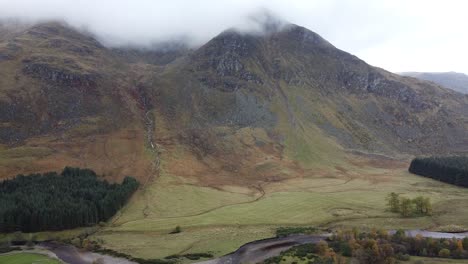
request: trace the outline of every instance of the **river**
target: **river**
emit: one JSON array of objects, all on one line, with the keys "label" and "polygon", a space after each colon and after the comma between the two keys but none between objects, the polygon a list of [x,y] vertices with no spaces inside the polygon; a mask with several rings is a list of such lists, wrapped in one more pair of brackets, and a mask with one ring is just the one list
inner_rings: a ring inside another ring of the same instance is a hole
[{"label": "river", "polygon": [[[250,263],[257,263],[267,259],[278,255],[283,251],[297,245],[309,243],[316,243],[329,237],[331,233],[319,235],[295,235],[282,238],[274,238],[256,241],[248,243],[240,247],[237,251],[222,257],[216,259],[195,263],[196,264],[227,264]],[[468,237],[468,232],[462,233],[454,233],[434,232],[422,230],[408,230],[404,232],[410,237],[415,237],[416,235],[420,235],[424,237],[441,238],[456,238],[460,239]],[[390,231],[390,233],[394,233],[396,231]]]},{"label": "river", "polygon": [[42,242],[38,244],[38,248],[48,250],[52,252],[62,261],[68,264],[88,264],[97,263],[97,259],[101,261],[98,263],[107,264],[138,264],[138,263],[125,259],[97,253],[93,252],[85,251],[79,249],[71,245],[64,244],[55,242]]},{"label": "river", "polygon": [[[269,258],[279,255],[282,252],[294,246],[309,243],[317,243],[331,236],[331,233],[316,235],[294,235],[278,238],[273,238],[255,241],[245,244],[232,253],[215,259],[195,263],[197,264],[228,264],[251,263],[257,263]],[[71,245],[63,244],[55,242],[42,242],[37,245],[37,248],[50,251],[61,260],[68,264],[90,264],[99,259],[104,264],[138,264],[138,263],[122,258],[81,250]],[[454,233],[434,232],[422,230],[406,230],[406,235],[412,237],[419,235],[424,237],[441,238],[455,238],[460,239],[468,237],[468,232],[462,233]],[[396,231],[390,231],[391,234]]]}]

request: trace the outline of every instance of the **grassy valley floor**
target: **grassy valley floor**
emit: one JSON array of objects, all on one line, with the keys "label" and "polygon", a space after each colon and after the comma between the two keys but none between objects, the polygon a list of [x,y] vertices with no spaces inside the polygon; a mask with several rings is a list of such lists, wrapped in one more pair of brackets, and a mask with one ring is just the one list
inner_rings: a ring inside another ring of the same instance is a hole
[{"label": "grassy valley floor", "polygon": [[[243,244],[255,240],[274,236],[275,229],[280,226],[302,225],[307,226],[338,227],[426,229],[440,230],[453,229],[467,229],[468,210],[461,205],[468,203],[468,190],[410,174],[407,170],[406,162],[371,161],[364,158],[355,160],[346,167],[334,168],[326,174],[312,170],[306,172],[304,177],[274,182],[274,181],[248,187],[228,186],[205,187],[195,181],[173,175],[162,174],[158,179],[136,194],[124,209],[113,219],[109,225],[93,235],[92,239],[104,241],[104,247],[142,258],[161,258],[174,254],[210,252],[217,256],[223,255],[233,251]],[[423,195],[431,198],[434,208],[434,215],[429,217],[403,218],[386,210],[386,196],[391,192],[396,192],[408,197]],[[181,227],[182,233],[170,234],[177,226]]]},{"label": "grassy valley floor", "polygon": [[44,255],[31,253],[10,253],[6,254],[0,255],[0,263],[17,264],[29,264],[33,263],[50,264],[58,264],[63,263],[55,259],[50,258]]}]

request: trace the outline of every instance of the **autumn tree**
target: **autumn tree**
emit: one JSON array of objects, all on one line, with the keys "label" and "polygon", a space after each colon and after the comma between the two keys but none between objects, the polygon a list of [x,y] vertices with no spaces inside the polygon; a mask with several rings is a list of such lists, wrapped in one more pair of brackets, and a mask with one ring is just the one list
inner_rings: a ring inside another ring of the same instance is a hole
[{"label": "autumn tree", "polygon": [[327,242],[322,240],[318,244],[317,242],[316,250],[319,255],[323,255],[327,253],[329,246],[328,248],[328,244]]},{"label": "autumn tree", "polygon": [[390,244],[385,244],[379,245],[377,240],[371,239],[367,239],[362,241],[361,242],[361,247],[354,252],[354,256],[358,261],[358,263],[363,264],[386,264],[395,263],[395,259],[393,257],[394,254],[393,249]]},{"label": "autumn tree", "polygon": [[388,207],[391,212],[400,213],[402,216],[407,217],[413,215],[432,215],[432,205],[430,199],[427,197],[419,196],[413,199],[406,198],[404,197],[400,197],[397,193],[391,192],[387,197],[387,203]]},{"label": "autumn tree", "polygon": [[462,245],[464,249],[468,250],[468,237],[465,237],[462,241]]}]

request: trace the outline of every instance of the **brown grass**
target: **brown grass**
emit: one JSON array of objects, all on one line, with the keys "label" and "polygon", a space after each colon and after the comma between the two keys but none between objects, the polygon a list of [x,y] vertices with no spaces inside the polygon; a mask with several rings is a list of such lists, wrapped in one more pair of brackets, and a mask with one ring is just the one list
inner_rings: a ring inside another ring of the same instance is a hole
[{"label": "brown grass", "polygon": [[91,136],[80,138],[76,137],[72,138],[54,139],[47,137],[32,138],[26,142],[25,146],[34,146],[38,147],[45,146],[52,150],[52,154],[42,157],[35,157],[23,161],[28,166],[20,166],[22,162],[12,159],[4,160],[4,166],[0,167],[0,177],[10,177],[20,173],[24,174],[40,172],[55,171],[60,171],[66,166],[75,166],[85,168],[91,168],[99,174],[105,175],[106,179],[113,181],[118,181],[122,180],[124,176],[130,175],[135,177],[141,181],[148,177],[150,166],[150,159],[146,152],[144,145],[144,136],[142,131],[137,129],[124,129],[113,133]]}]

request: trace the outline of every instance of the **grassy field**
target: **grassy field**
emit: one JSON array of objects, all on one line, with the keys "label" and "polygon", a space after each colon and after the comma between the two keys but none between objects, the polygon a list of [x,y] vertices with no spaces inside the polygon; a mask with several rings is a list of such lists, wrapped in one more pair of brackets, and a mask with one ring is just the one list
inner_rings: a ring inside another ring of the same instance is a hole
[{"label": "grassy field", "polygon": [[420,263],[427,264],[468,264],[468,260],[448,259],[433,258],[419,257],[411,257],[411,260],[407,263],[416,264]]},{"label": "grassy field", "polygon": [[80,235],[93,233],[96,227],[90,227],[86,228],[79,228],[67,230],[57,231],[48,231],[33,233],[21,234],[23,233],[10,233],[6,234],[4,233],[0,233],[0,243],[4,243],[13,240],[34,240],[38,241],[55,240],[63,241],[64,240],[70,240]]},{"label": "grassy field", "polygon": [[12,253],[10,254],[0,255],[0,263],[11,264],[60,264],[63,263],[59,261],[40,254],[28,253]]},{"label": "grassy field", "polygon": [[[305,225],[309,226],[338,227],[428,229],[443,229],[448,226],[467,229],[468,210],[459,207],[468,201],[468,190],[409,174],[404,163],[389,166],[380,164],[364,165],[368,160],[362,159],[345,168],[336,168],[327,172],[313,171],[306,172],[304,177],[280,181],[273,181],[254,186],[245,187],[231,186],[218,186],[214,188],[198,185],[195,181],[172,175],[163,174],[145,189],[133,197],[131,202],[113,220],[111,224],[93,236],[93,239],[102,239],[106,247],[144,258],[160,258],[173,254],[211,252],[217,256],[229,253],[245,243],[254,240],[274,236],[275,229],[280,226]],[[429,196],[434,204],[434,215],[430,217],[402,218],[398,215],[386,211],[386,195],[393,191],[411,198],[418,195]],[[177,225],[183,229],[180,234],[169,234]]]}]

